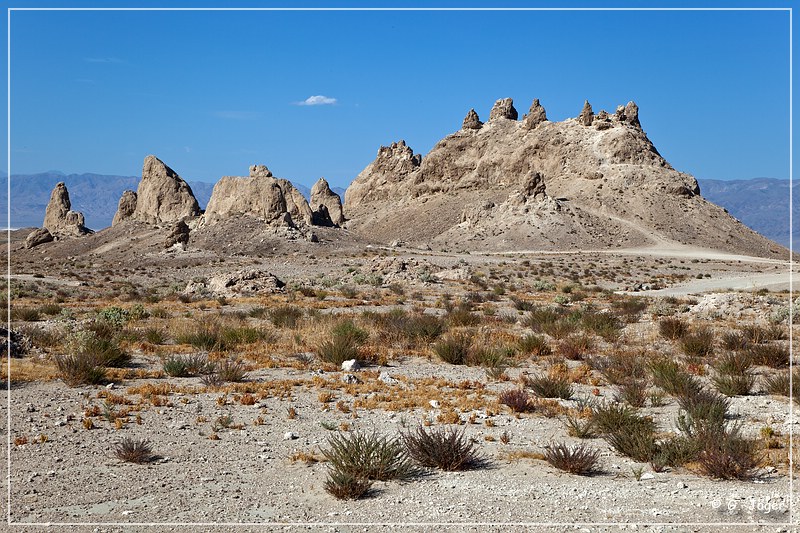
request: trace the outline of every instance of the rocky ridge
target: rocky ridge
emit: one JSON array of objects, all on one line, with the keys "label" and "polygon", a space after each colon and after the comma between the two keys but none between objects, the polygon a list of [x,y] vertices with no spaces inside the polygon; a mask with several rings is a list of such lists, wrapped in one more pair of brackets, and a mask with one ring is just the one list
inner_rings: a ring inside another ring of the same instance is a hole
[{"label": "rocky ridge", "polygon": [[485,124],[472,109],[462,123],[462,128],[439,141],[425,157],[415,153],[403,140],[378,150],[377,158],[360,173],[347,190],[344,208],[350,230],[386,242],[397,240],[457,249],[484,250],[628,248],[662,245],[689,245],[773,258],[786,251],[741,224],[721,208],[703,199],[694,176],[675,170],[659,153],[640,125],[638,106],[632,101],[610,113],[603,110],[595,114],[588,100],[578,116],[555,123],[547,119],[546,110],[537,99],[521,121],[510,97],[496,101]]}]

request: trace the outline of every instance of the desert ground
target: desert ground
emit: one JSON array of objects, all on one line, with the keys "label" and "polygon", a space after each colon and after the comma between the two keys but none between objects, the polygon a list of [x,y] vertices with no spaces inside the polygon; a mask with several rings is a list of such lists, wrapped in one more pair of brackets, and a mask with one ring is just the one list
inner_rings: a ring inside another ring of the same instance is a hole
[{"label": "desert ground", "polygon": [[[10,328],[21,335],[2,367],[9,395],[1,420],[10,445],[10,512],[14,531],[283,530],[366,531],[396,529],[591,531],[790,531],[790,457],[794,457],[789,382],[789,264],[787,259],[764,259],[682,246],[579,252],[447,252],[363,241],[320,229],[320,243],[278,241],[238,254],[225,253],[232,239],[216,238],[182,252],[120,247],[118,238],[93,236],[91,252],[81,240],[24,250],[25,230],[11,233]],[[372,477],[368,491],[354,499],[337,499],[330,490],[332,444],[372,437],[411,470],[405,475]],[[451,472],[406,458],[415,435],[459,436],[474,460]],[[553,455],[561,444],[591,456],[591,469],[581,475],[560,469]],[[247,270],[274,275],[284,286],[247,294],[231,277]],[[122,445],[144,440],[152,452],[139,464],[121,459]],[[109,358],[96,377],[68,356],[99,354]]]}]

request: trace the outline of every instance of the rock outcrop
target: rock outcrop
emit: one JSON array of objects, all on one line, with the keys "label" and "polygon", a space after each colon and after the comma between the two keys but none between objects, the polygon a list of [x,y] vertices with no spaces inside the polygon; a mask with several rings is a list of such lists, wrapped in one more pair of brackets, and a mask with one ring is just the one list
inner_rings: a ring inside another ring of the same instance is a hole
[{"label": "rock outcrop", "polygon": [[92,233],[92,231],[85,227],[85,221],[82,213],[71,210],[71,204],[67,188],[63,182],[59,182],[53,190],[48,204],[46,208],[43,226],[53,237],[75,237]]},{"label": "rock outcrop", "polygon": [[263,221],[267,224],[275,227],[282,226],[294,228],[298,225],[311,225],[313,216],[311,209],[302,194],[287,179],[276,179],[263,164],[250,167],[250,177],[227,176],[220,179],[215,186],[203,217],[203,224],[214,224],[231,217],[248,216]]},{"label": "rock outcrop", "polygon": [[489,122],[501,118],[501,119],[518,120],[518,113],[513,104],[513,100],[510,98],[504,98],[496,101],[490,112]]},{"label": "rock outcrop", "polygon": [[585,126],[591,126],[594,119],[594,115],[592,107],[590,103],[586,100],[583,107],[581,112],[577,118],[579,123]]},{"label": "rock outcrop", "polygon": [[112,227],[132,217],[135,211],[137,202],[137,193],[131,190],[125,190],[123,193],[119,201],[117,210],[112,221]]},{"label": "rock outcrop", "polygon": [[170,232],[164,242],[164,247],[167,249],[173,248],[177,245],[182,249],[184,249],[188,243],[190,234],[190,227],[182,220],[180,220],[173,224]]},{"label": "rock outcrop", "polygon": [[38,228],[27,235],[26,240],[26,248],[30,249],[40,245],[48,242],[52,242],[54,238],[50,232],[45,228]]},{"label": "rock outcrop", "polygon": [[220,274],[213,276],[206,281],[190,282],[184,290],[184,294],[207,295],[230,297],[266,294],[280,292],[286,284],[271,273],[256,269],[247,269],[228,274]]},{"label": "rock outcrop", "polygon": [[541,123],[547,120],[546,112],[544,108],[540,103],[538,98],[533,100],[532,104],[527,115],[523,116],[523,123],[527,129],[533,129]]},{"label": "rock outcrop", "polygon": [[350,232],[386,243],[398,241],[446,250],[605,249],[657,246],[672,243],[768,257],[787,251],[742,225],[723,210],[702,198],[695,178],[674,169],[658,152],[641,127],[638,107],[632,102],[611,114],[601,110],[596,116],[587,101],[579,117],[556,122],[547,119],[543,106],[535,100],[523,121],[510,120],[515,114],[510,98],[496,101],[489,122],[479,129],[462,128],[442,139],[422,158],[402,142],[380,148],[376,158],[354,180],[345,194],[344,210]]},{"label": "rock outcrop", "polygon": [[474,109],[470,109],[470,110],[465,117],[462,123],[462,129],[476,130],[481,128],[483,124],[480,119],[477,113]]},{"label": "rock outcrop", "polygon": [[200,209],[197,201],[189,185],[173,170],[156,157],[149,154],[144,161],[142,175],[136,194],[134,212],[129,218],[151,224],[171,223],[190,217],[200,216]]},{"label": "rock outcrop", "polygon": [[343,213],[341,198],[337,194],[332,191],[328,183],[324,178],[320,178],[313,186],[311,190],[310,202],[310,206],[314,216],[314,224],[322,226],[341,226],[345,220]]}]

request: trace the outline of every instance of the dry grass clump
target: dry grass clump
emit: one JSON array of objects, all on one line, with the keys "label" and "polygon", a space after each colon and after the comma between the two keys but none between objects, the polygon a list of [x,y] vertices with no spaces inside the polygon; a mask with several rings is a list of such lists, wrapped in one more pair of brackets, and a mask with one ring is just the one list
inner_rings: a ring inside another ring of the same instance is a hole
[{"label": "dry grass clump", "polygon": [[558,343],[557,348],[557,354],[569,360],[579,361],[584,359],[585,355],[589,353],[594,347],[594,341],[589,335],[570,335]]},{"label": "dry grass clump", "polygon": [[749,394],[755,383],[755,377],[750,369],[752,364],[749,354],[745,352],[729,352],[719,357],[713,364],[716,373],[712,380],[718,391],[727,396],[736,396]]},{"label": "dry grass clump", "polygon": [[552,350],[546,339],[540,335],[530,334],[522,337],[518,342],[518,348],[521,353],[537,356],[546,356],[552,354]]},{"label": "dry grass clump", "polygon": [[691,358],[703,358],[712,356],[714,352],[714,334],[712,330],[708,328],[699,328],[692,332],[684,335],[680,340],[679,346],[685,355]]},{"label": "dry grass clump", "polygon": [[751,480],[755,477],[762,460],[755,441],[741,437],[737,429],[709,433],[701,437],[703,444],[702,449],[696,457],[701,473],[713,478],[724,479]]},{"label": "dry grass clump", "polygon": [[464,432],[451,427],[446,429],[436,428],[426,429],[423,425],[402,435],[401,439],[410,457],[422,466],[438,468],[447,471],[465,470],[479,468],[486,464],[486,460],[477,452],[475,442],[465,437]]},{"label": "dry grass clump", "polygon": [[500,393],[498,397],[498,402],[509,407],[514,413],[522,413],[527,412],[532,409],[531,400],[530,395],[523,389],[514,388],[506,390]]},{"label": "dry grass clump", "polygon": [[800,370],[794,370],[792,375],[787,371],[783,371],[772,376],[765,378],[763,382],[763,387],[764,391],[770,394],[792,397],[794,402],[800,404]]},{"label": "dry grass clump", "polygon": [[328,460],[330,469],[354,477],[371,480],[407,480],[420,475],[420,470],[412,462],[399,438],[391,438],[373,433],[354,432],[346,434],[334,434],[328,438],[328,448],[322,450],[322,454]]},{"label": "dry grass clump", "polygon": [[365,343],[369,335],[367,331],[356,326],[352,320],[343,320],[337,324],[332,328],[331,335],[329,339],[318,346],[316,352],[318,356],[322,361],[334,364],[338,366],[345,361],[353,359],[361,359],[359,356],[359,347]]},{"label": "dry grass clump", "polygon": [[587,361],[591,367],[598,371],[610,384],[619,385],[623,384],[632,379],[643,379],[646,375],[645,365],[643,363],[644,356],[640,351],[613,349],[606,357],[592,357]]},{"label": "dry grass clump", "polygon": [[468,364],[470,359],[471,343],[471,337],[467,334],[461,333],[447,335],[434,344],[433,349],[434,353],[443,361],[455,365],[461,365]]},{"label": "dry grass clump", "polygon": [[568,377],[559,373],[550,373],[546,375],[521,376],[521,380],[524,386],[532,391],[535,396],[542,398],[551,398],[570,399],[574,393],[572,384]]},{"label": "dry grass clump", "polygon": [[620,333],[624,326],[618,317],[611,313],[592,311],[584,313],[580,319],[581,326],[587,331],[591,332],[601,337],[607,341],[611,342],[618,338]]},{"label": "dry grass clump", "polygon": [[144,439],[135,439],[126,437],[114,447],[114,455],[119,459],[125,462],[140,464],[148,463],[154,459],[152,452],[152,446],[148,440]]},{"label": "dry grass clump", "polygon": [[604,403],[593,407],[592,418],[593,423],[597,431],[616,451],[639,462],[647,462],[652,458],[657,450],[655,432],[656,426],[652,418],[639,415],[637,409],[617,403]]},{"label": "dry grass clump", "polygon": [[297,327],[303,315],[302,309],[291,305],[283,305],[269,310],[268,315],[270,320],[274,326],[281,328],[293,328]]},{"label": "dry grass clump", "polygon": [[545,460],[553,466],[559,469],[573,474],[589,476],[599,472],[598,463],[600,455],[600,451],[581,444],[571,447],[563,443],[552,444],[545,447]]},{"label": "dry grass clump", "polygon": [[406,346],[411,346],[433,342],[441,336],[447,329],[447,322],[438,316],[419,313],[409,313],[401,309],[396,309],[384,314],[372,313],[368,314],[380,330],[380,338],[390,343],[402,343]]},{"label": "dry grass clump", "polygon": [[669,340],[673,340],[673,341],[681,339],[688,333],[688,326],[683,320],[676,318],[671,318],[667,317],[659,321],[659,332],[661,336]]},{"label": "dry grass clump", "polygon": [[366,496],[371,492],[373,482],[365,478],[356,476],[350,473],[333,469],[329,469],[327,478],[324,484],[325,490],[336,498],[342,500],[355,500]]},{"label": "dry grass clump", "polygon": [[447,322],[452,326],[474,326],[479,324],[482,320],[479,315],[472,313],[472,304],[467,301],[461,301],[458,305],[448,310],[446,316]]},{"label": "dry grass clump", "polygon": [[75,387],[84,384],[99,384],[105,381],[106,377],[106,368],[98,364],[96,359],[90,355],[75,353],[77,354],[56,355],[54,359],[59,373],[59,377],[70,387]]},{"label": "dry grass clump", "polygon": [[614,396],[617,401],[626,403],[631,406],[639,408],[644,406],[648,398],[648,381],[643,379],[630,378],[619,385],[618,390]]},{"label": "dry grass clump", "polygon": [[771,368],[784,368],[789,366],[790,360],[790,355],[787,347],[779,344],[755,344],[747,348],[746,352],[753,364],[767,366]]}]

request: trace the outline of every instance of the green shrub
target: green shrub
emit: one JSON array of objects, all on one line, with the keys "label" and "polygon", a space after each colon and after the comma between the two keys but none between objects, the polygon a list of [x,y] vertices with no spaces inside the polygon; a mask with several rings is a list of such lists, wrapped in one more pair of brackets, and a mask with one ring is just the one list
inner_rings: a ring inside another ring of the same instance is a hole
[{"label": "green shrub", "polygon": [[572,384],[566,376],[560,375],[535,375],[531,376],[523,376],[522,380],[525,387],[530,388],[535,396],[543,398],[551,398],[570,399],[573,394],[573,388]]},{"label": "green shrub", "polygon": [[54,358],[60,377],[64,383],[71,387],[74,387],[85,384],[100,384],[106,379],[106,368],[98,363],[92,355],[77,353],[76,354],[56,355]]},{"label": "green shrub", "polygon": [[486,465],[486,460],[477,452],[475,441],[466,438],[463,432],[454,428],[436,428],[426,429],[423,425],[400,436],[409,456],[422,466],[438,468],[447,471],[465,470],[478,468]]},{"label": "green shrub", "polygon": [[296,328],[303,315],[302,309],[290,305],[286,305],[271,309],[268,314],[271,322],[275,327]]},{"label": "green shrub", "polygon": [[688,357],[695,358],[701,358],[713,356],[714,351],[714,336],[713,331],[707,328],[700,328],[692,333],[686,334],[680,339],[680,346],[682,350]]},{"label": "green shrub", "polygon": [[661,336],[669,340],[678,340],[683,338],[688,332],[688,326],[683,320],[675,318],[665,318],[659,321],[659,332]]},{"label": "green shrub", "polygon": [[420,471],[409,458],[404,447],[398,438],[390,438],[373,433],[354,432],[349,434],[333,434],[328,439],[328,447],[322,450],[332,469],[358,478],[383,481],[388,480],[407,480],[419,475]]},{"label": "green shrub", "polygon": [[441,339],[433,345],[433,352],[443,361],[455,365],[463,365],[468,363],[470,358],[471,344],[471,339],[467,334],[459,333],[460,334],[449,335]]}]

